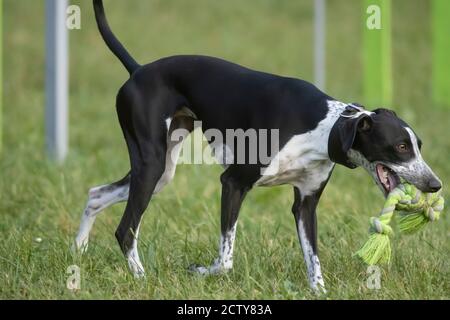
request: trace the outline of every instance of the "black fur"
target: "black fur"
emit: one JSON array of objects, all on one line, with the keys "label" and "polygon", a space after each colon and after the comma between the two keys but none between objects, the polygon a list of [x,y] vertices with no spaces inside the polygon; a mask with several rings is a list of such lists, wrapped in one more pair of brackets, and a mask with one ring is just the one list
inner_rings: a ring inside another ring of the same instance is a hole
[{"label": "black fur", "polygon": [[[155,186],[165,169],[166,139],[167,131],[164,120],[172,116],[183,107],[189,107],[202,122],[204,131],[211,128],[218,129],[226,137],[226,129],[278,129],[280,149],[293,136],[313,130],[328,112],[327,100],[333,100],[308,82],[256,71],[216,58],[204,56],[175,56],[159,60],[141,67],[128,53],[112,33],[106,20],[101,0],[93,0],[99,29],[107,45],[120,60],[131,74],[129,80],[122,86],[117,97],[117,111],[119,119],[129,151],[131,168],[131,178],[129,198],[127,206],[116,235],[124,254],[129,250],[142,214],[150,201]],[[221,176],[224,187],[223,194],[244,194],[260,177],[260,170],[263,165],[259,162],[255,164],[234,164]],[[240,206],[236,205],[228,209],[228,204],[222,204],[222,223],[224,232],[234,219]]]},{"label": "black fur", "polygon": [[[102,0],[93,0],[96,18],[100,32],[106,44],[130,73],[130,77],[119,90],[116,103],[118,117],[129,152],[131,171],[120,183],[130,183],[127,206],[116,233],[117,238],[123,253],[127,254],[132,246],[143,213],[147,207],[157,184],[166,169],[167,136],[168,130],[165,121],[184,108],[189,108],[202,123],[202,130],[217,129],[226,137],[226,129],[279,129],[279,145],[280,149],[294,136],[314,130],[329,112],[328,101],[333,99],[308,82],[252,70],[217,58],[194,55],[168,57],[143,66],[137,63],[112,33],[106,20]],[[328,139],[329,160],[321,158],[322,162],[332,161],[351,168],[357,167],[348,157],[348,150],[353,149],[359,151],[369,161],[385,160],[394,163],[407,161],[414,155],[409,152],[400,153],[393,149],[400,143],[411,144],[403,123],[393,112],[379,108],[372,116],[364,114],[357,118],[345,117],[345,113],[335,122]],[[221,230],[224,236],[235,225],[241,205],[247,193],[261,176],[261,168],[265,165],[259,161],[253,164],[242,164],[232,163],[221,176],[222,189]],[[312,246],[314,253],[317,253],[317,239],[316,206],[329,178],[316,191],[303,197],[300,189],[294,188],[295,199],[293,209],[297,225],[301,221],[305,229],[306,236]],[[350,104],[347,113],[355,113]],[[235,151],[236,160],[240,156]]]}]

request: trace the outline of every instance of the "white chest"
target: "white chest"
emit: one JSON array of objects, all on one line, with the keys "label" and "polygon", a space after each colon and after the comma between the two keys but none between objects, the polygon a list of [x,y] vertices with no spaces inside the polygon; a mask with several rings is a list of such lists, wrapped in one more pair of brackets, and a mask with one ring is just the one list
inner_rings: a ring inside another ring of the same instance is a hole
[{"label": "white chest", "polygon": [[[256,186],[272,186],[284,184],[290,184],[299,188],[303,196],[311,195],[314,191],[318,190],[323,182],[328,178],[330,173],[335,164],[311,145],[306,144],[302,145],[297,145],[293,143],[282,149],[277,157],[272,161],[267,169],[263,172],[263,176],[256,182]],[[298,139],[293,138],[294,141]]]},{"label": "white chest", "polygon": [[329,176],[329,175],[335,164],[329,159],[328,152],[328,140],[331,129],[335,122],[346,105],[346,104],[336,101],[329,101],[329,111],[327,115],[318,125],[314,130],[292,137],[273,159],[268,167],[263,170],[261,178],[256,182],[255,186],[271,186],[285,184],[290,184],[299,188],[303,196],[311,195],[315,191],[319,189],[321,185]]}]

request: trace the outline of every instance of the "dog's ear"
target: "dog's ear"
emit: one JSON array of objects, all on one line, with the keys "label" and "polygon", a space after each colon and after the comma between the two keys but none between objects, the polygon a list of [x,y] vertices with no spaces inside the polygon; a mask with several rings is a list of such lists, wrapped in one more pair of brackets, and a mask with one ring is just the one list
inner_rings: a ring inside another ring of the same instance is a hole
[{"label": "dog's ear", "polygon": [[372,111],[376,114],[380,114],[384,113],[392,115],[396,117],[397,117],[397,114],[392,110],[391,110],[384,108],[379,108]]},{"label": "dog's ear", "polygon": [[328,152],[329,156],[332,161],[352,169],[357,167],[348,158],[347,153],[352,148],[357,132],[367,132],[371,130],[372,126],[372,119],[367,114],[363,114],[356,118],[348,118],[342,117],[338,119],[331,130],[328,142]]}]

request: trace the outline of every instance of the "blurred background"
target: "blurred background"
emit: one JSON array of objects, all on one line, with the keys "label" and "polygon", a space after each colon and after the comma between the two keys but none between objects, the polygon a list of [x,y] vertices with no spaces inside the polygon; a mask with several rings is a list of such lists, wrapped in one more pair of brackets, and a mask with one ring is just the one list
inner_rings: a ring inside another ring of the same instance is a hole
[{"label": "blurred background", "polygon": [[[106,210],[97,220],[92,233],[90,251],[82,259],[71,254],[69,248],[76,233],[89,188],[117,180],[125,174],[129,168],[127,151],[115,112],[115,94],[129,74],[106,47],[98,33],[90,0],[69,1],[81,7],[81,30],[70,30],[69,152],[65,162],[59,166],[47,158],[45,144],[45,0],[3,0],[3,148],[0,155],[1,176],[0,181],[0,298],[315,298],[308,290],[307,278],[291,212],[293,193],[289,186],[253,190],[244,203],[237,235],[235,269],[231,274],[215,279],[198,279],[188,275],[185,269],[190,263],[208,263],[215,258],[219,234],[220,182],[221,167],[184,165],[178,167],[174,181],[152,200],[141,230],[141,255],[149,275],[144,284],[133,281],[113,235],[124,208],[122,204]],[[173,54],[199,54],[217,56],[257,70],[314,81],[314,2],[309,0],[189,0],[143,0],[121,1],[105,0],[107,16],[113,31],[139,63],[144,63]],[[361,103],[369,109],[384,107],[392,109],[413,127],[424,143],[423,156],[443,181],[446,200],[449,195],[446,185],[450,177],[449,105],[432,102],[432,9],[430,0],[392,0],[392,68],[393,86],[392,105],[367,105],[364,99],[363,36],[365,24],[363,2],[358,0],[327,0],[326,92],[340,101]],[[437,223],[414,237],[399,237],[394,244],[395,259],[392,265],[382,269],[383,287],[379,291],[365,288],[366,268],[351,256],[367,237],[368,218],[378,213],[383,201],[382,195],[368,175],[361,168],[353,171],[339,167],[335,171],[319,205],[319,248],[326,281],[331,298],[449,298],[448,275],[448,253],[449,219],[447,214]],[[66,267],[73,264],[82,265],[82,289],[74,293],[66,289]]]}]

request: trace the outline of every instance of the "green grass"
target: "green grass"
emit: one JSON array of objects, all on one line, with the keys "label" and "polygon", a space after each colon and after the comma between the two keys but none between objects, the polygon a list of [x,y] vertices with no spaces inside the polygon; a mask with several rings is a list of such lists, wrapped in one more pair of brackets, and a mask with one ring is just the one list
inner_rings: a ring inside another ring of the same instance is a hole
[{"label": "green grass", "polygon": [[[80,259],[71,255],[69,248],[76,233],[89,188],[120,178],[128,169],[128,157],[114,109],[115,94],[128,74],[102,43],[94,24],[90,1],[76,1],[82,8],[82,30],[71,31],[70,134],[70,154],[64,165],[59,167],[46,160],[44,135],[44,1],[4,0],[4,148],[0,158],[0,299],[59,299],[88,298],[125,299],[208,298],[219,299],[238,298],[317,299],[310,291],[290,209],[294,194],[289,186],[253,190],[246,199],[241,213],[236,243],[234,271],[222,276],[203,278],[191,275],[185,269],[192,263],[208,263],[215,259],[219,236],[220,168],[212,166],[180,166],[172,184],[152,200],[141,228],[140,253],[148,274],[144,281],[134,281],[113,235],[125,205],[117,205],[100,215],[93,230],[88,253]],[[138,60],[143,62],[178,53],[198,53],[219,56],[256,69],[312,80],[312,1],[275,0],[179,1],[152,0],[131,2],[105,1],[109,19],[115,32]],[[379,291],[366,289],[366,267],[351,256],[367,238],[368,218],[377,213],[383,201],[380,192],[362,168],[352,171],[341,167],[336,169],[318,208],[320,256],[330,299],[449,299],[449,250],[448,241],[450,222],[447,209],[441,220],[415,236],[395,238],[393,264],[382,268],[382,287]],[[450,177],[449,109],[431,103],[430,2],[421,0],[394,0],[393,5],[394,93],[394,110],[413,126],[424,142],[423,155],[446,184]],[[362,90],[360,1],[328,0],[328,94],[345,101],[363,101]],[[80,265],[82,274],[82,289],[74,294],[66,289],[67,267],[73,264]]]}]

